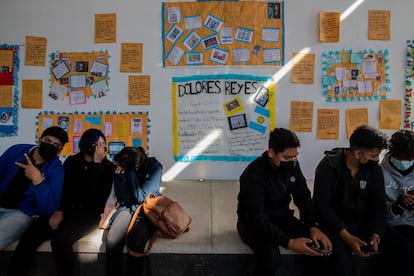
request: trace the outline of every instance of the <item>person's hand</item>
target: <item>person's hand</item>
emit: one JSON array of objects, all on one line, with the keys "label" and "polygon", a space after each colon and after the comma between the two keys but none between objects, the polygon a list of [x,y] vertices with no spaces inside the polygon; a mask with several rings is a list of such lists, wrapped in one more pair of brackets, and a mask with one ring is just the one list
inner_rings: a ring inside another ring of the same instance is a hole
[{"label": "person's hand", "polygon": [[411,193],[407,193],[399,196],[396,201],[391,206],[393,215],[401,215],[405,212],[403,211],[410,211],[414,209],[414,195]]},{"label": "person's hand", "polygon": [[329,251],[332,251],[332,244],[330,240],[319,228],[315,227],[311,227],[310,230],[310,236],[313,242],[317,248],[323,247],[321,248],[325,249]]},{"label": "person's hand", "polygon": [[56,230],[63,219],[64,215],[65,214],[61,211],[55,211],[52,215],[49,220],[49,224],[52,229],[52,230]]},{"label": "person's hand", "polygon": [[118,164],[115,170],[115,174],[123,174],[124,173],[124,169],[120,166]]},{"label": "person's hand", "polygon": [[342,229],[339,234],[340,236],[345,242],[352,252],[358,256],[366,257],[369,256],[369,255],[361,250],[361,246],[367,246],[367,242],[364,241],[359,238],[358,237],[351,234],[346,230],[344,229]]},{"label": "person's hand", "polygon": [[288,249],[307,255],[312,256],[323,256],[323,253],[320,253],[314,250],[307,246],[307,243],[312,243],[312,240],[308,238],[300,237],[301,238],[290,239],[288,243]]},{"label": "person's hand", "polygon": [[380,238],[379,234],[375,233],[373,233],[370,238],[369,244],[373,249],[376,252],[378,252],[378,250],[380,242]]},{"label": "person's hand", "polygon": [[24,154],[27,164],[24,164],[19,162],[15,162],[16,165],[24,169],[25,176],[31,180],[33,184],[33,185],[37,185],[41,183],[42,183],[43,179],[42,175],[39,169],[35,166],[34,165],[27,154],[26,153]]},{"label": "person's hand", "polygon": [[94,163],[101,163],[102,161],[106,156],[106,144],[103,142],[97,142],[95,148],[94,157],[93,155],[94,161]]}]

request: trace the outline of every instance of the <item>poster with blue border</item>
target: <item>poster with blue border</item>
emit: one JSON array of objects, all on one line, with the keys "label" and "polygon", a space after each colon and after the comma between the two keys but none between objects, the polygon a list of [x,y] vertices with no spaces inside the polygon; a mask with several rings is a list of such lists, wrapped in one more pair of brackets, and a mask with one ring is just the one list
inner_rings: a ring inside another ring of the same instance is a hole
[{"label": "poster with blue border", "polygon": [[18,83],[19,61],[19,45],[10,45],[4,44],[0,46],[0,121],[0,137],[12,136],[16,136],[18,131],[18,98],[19,90]]},{"label": "poster with blue border", "polygon": [[229,74],[221,74],[217,75],[199,75],[184,77],[172,77],[173,116],[173,151],[175,161],[190,162],[201,160],[216,161],[252,161],[268,148],[268,134],[275,126],[275,88],[274,83],[268,76],[260,76]]}]

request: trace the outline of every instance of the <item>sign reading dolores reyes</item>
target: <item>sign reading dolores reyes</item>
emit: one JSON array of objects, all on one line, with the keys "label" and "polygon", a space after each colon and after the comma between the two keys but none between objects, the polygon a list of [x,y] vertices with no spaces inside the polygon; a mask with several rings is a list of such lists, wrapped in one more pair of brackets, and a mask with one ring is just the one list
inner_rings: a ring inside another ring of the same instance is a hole
[{"label": "sign reading dolores reyes", "polygon": [[274,85],[268,77],[258,76],[228,74],[230,75],[201,75],[185,77],[173,77],[172,82],[173,104],[173,143],[174,159],[178,161],[189,162],[197,160],[224,161],[244,161],[248,162],[254,159],[267,149],[269,131],[275,127],[275,92]]}]

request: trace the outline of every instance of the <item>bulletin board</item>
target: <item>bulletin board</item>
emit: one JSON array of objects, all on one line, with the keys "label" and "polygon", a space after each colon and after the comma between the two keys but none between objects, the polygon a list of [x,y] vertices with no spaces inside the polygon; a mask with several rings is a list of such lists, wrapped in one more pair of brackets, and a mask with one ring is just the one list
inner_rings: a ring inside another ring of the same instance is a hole
[{"label": "bulletin board", "polygon": [[323,75],[322,80],[323,94],[327,102],[345,102],[362,101],[383,100],[387,98],[387,93],[390,92],[389,63],[389,54],[388,50],[379,50],[375,51],[371,49],[358,51],[348,50],[344,50],[330,51],[322,54],[322,70]]},{"label": "bulletin board", "polygon": [[90,128],[96,128],[101,130],[105,135],[107,142],[124,142],[126,146],[141,146],[148,151],[148,142],[149,124],[148,113],[118,113],[112,112],[102,113],[65,113],[43,112],[38,115],[38,122],[37,137],[39,137],[46,128],[57,125],[64,129],[68,133],[69,141],[65,146],[61,155],[70,155],[79,152],[78,144],[81,136],[84,131]]},{"label": "bulletin board", "polygon": [[72,53],[64,52],[58,52],[50,54],[50,69],[51,81],[49,95],[53,100],[68,100],[69,104],[73,105],[80,104],[86,104],[88,98],[99,98],[105,96],[109,90],[108,86],[109,74],[108,51],[102,51],[100,52],[76,52]]},{"label": "bulletin board", "polygon": [[414,49],[414,40],[406,40],[407,46],[406,60],[405,71],[405,89],[404,106],[405,110],[404,117],[404,128],[409,129],[414,129],[414,124],[411,119],[412,113],[412,107],[413,85],[413,81],[414,67],[413,63]]},{"label": "bulletin board", "polygon": [[18,87],[19,55],[19,45],[10,45],[4,44],[0,46],[0,137],[11,136],[16,136],[18,129],[18,96],[19,92]]},{"label": "bulletin board", "polygon": [[252,1],[236,2],[224,2],[215,1],[211,2],[175,2],[163,3],[162,8],[163,61],[163,67],[194,66],[243,65],[267,65],[276,66],[284,64],[284,2],[256,2]]},{"label": "bulletin board", "polygon": [[200,75],[184,77],[173,77],[172,82],[173,106],[173,135],[174,157],[175,161],[190,162],[198,160],[223,161],[252,161],[268,148],[268,140],[269,130],[275,128],[275,89],[274,82],[269,81],[269,77],[230,74],[222,75]]}]

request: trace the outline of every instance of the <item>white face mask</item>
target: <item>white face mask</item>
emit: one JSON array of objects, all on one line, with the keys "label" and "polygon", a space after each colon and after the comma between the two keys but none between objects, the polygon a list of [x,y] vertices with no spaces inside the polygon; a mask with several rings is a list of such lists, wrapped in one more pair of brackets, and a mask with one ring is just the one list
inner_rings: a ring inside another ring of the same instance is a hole
[{"label": "white face mask", "polygon": [[412,160],[400,160],[393,158],[391,158],[390,161],[397,170],[404,171],[408,170],[409,168],[413,166],[414,161]]}]

